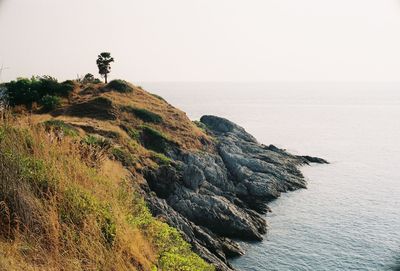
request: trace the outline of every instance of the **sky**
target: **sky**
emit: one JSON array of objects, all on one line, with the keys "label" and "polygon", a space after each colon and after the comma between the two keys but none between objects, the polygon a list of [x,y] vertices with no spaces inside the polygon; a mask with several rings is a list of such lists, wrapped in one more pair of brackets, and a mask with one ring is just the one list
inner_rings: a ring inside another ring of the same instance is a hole
[{"label": "sky", "polygon": [[394,82],[400,81],[400,0],[200,0],[67,0],[0,0],[0,64],[10,68],[2,71],[1,80],[6,81],[20,76],[43,75],[52,75],[62,79],[72,78],[89,73],[98,74],[95,62],[98,52],[110,51],[115,59],[110,78],[123,78],[134,82],[181,81],[289,81],[321,81]]}]

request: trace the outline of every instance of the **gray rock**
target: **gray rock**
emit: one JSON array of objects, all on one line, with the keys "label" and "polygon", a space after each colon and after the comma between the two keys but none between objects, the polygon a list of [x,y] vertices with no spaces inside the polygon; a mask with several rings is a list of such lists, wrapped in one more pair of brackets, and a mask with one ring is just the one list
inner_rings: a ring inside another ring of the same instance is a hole
[{"label": "gray rock", "polygon": [[321,163],[328,163],[324,160],[314,157],[293,155],[272,145],[266,146],[258,143],[256,139],[241,127],[228,120],[213,116],[204,116],[201,121],[207,128],[209,134],[215,137],[217,153],[176,151],[169,155],[176,161],[169,166],[163,166],[156,170],[145,172],[148,187],[144,187],[147,201],[153,214],[164,218],[166,222],[180,230],[186,240],[192,244],[194,251],[209,262],[213,263],[220,270],[233,270],[226,258],[242,255],[243,251],[237,243],[229,238],[248,240],[262,240],[263,236],[267,230],[267,224],[262,215],[270,210],[267,203],[280,196],[284,192],[306,187],[306,182],[298,167],[312,162]]}]

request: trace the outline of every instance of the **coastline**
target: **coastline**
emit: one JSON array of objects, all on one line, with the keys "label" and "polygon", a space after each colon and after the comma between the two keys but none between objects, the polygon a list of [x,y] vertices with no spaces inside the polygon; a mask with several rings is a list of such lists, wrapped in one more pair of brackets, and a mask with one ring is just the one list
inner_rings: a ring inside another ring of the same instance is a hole
[{"label": "coastline", "polygon": [[217,267],[217,270],[235,270],[227,259],[243,255],[244,251],[234,239],[253,241],[261,241],[267,230],[266,219],[262,216],[269,211],[268,202],[279,197],[281,193],[306,188],[306,181],[297,167],[311,163],[327,163],[327,161],[316,157],[292,155],[272,145],[266,146],[261,144],[241,127],[226,119],[213,116],[202,116],[199,126],[216,139],[215,153],[194,153],[173,149],[169,152],[168,156],[172,157],[177,163],[175,167],[161,167],[155,172],[144,174],[148,184],[143,190],[155,192],[155,196],[151,196],[147,193],[146,199],[153,214],[166,220],[168,224],[181,230],[187,241],[191,243],[196,253]]}]

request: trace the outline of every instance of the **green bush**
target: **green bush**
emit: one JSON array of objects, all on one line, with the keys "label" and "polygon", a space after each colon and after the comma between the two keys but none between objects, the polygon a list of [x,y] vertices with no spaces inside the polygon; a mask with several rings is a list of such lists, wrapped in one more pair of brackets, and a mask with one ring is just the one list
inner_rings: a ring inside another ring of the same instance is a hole
[{"label": "green bush", "polygon": [[43,110],[47,112],[50,111],[51,111],[57,108],[61,105],[61,98],[56,96],[46,95],[45,96],[41,98],[40,103],[42,106]]},{"label": "green bush", "polygon": [[106,85],[106,88],[109,89],[122,93],[129,93],[133,91],[133,89],[126,81],[118,79],[114,80],[113,80]]},{"label": "green bush", "polygon": [[60,83],[54,78],[50,76],[44,76],[40,77],[36,76],[29,79],[27,78],[18,78],[18,79],[4,84],[6,97],[8,102],[11,106],[20,105],[26,105],[27,107],[31,107],[32,103],[36,102],[40,103],[42,98],[46,96],[57,96],[66,97],[73,91],[74,87],[74,83],[70,80]]},{"label": "green bush", "polygon": [[126,112],[128,112],[135,115],[138,118],[146,122],[157,123],[161,123],[163,120],[161,116],[155,113],[145,109],[132,107],[133,106],[123,106],[121,109]]},{"label": "green bush", "polygon": [[50,120],[46,121],[43,123],[47,131],[48,130],[52,129],[61,131],[67,136],[77,136],[78,134],[78,130],[74,127],[72,125],[68,124],[61,120],[52,119],[54,120]]},{"label": "green bush", "polygon": [[95,78],[93,74],[89,73],[87,73],[82,80],[82,83],[85,84],[91,83],[92,84],[96,84],[101,83],[101,80],[97,78]]},{"label": "green bush", "polygon": [[155,226],[157,233],[155,240],[157,248],[163,252],[159,255],[158,264],[160,269],[163,270],[195,271],[211,271],[216,269],[209,264],[208,264],[197,255],[192,252],[190,245],[186,242],[184,240],[180,234],[177,229],[170,227],[166,224],[159,222],[155,222],[154,228]]},{"label": "green bush", "polygon": [[67,80],[63,82],[62,82],[58,90],[58,94],[64,97],[66,97],[74,90],[75,86],[74,82],[71,80]]},{"label": "green bush", "polygon": [[18,78],[17,80],[9,82],[5,84],[6,89],[6,93],[8,101],[11,106],[18,105],[25,105],[29,107],[33,104],[32,103],[39,100],[40,96],[38,91],[40,83],[36,78],[32,77],[31,79],[23,78]]}]

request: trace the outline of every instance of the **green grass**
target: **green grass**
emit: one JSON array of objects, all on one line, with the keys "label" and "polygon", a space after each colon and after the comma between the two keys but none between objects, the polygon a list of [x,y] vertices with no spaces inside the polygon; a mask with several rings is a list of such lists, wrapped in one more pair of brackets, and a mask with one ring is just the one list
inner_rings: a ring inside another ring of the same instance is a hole
[{"label": "green grass", "polygon": [[50,120],[46,121],[43,123],[46,128],[47,129],[51,129],[63,131],[64,135],[69,136],[73,136],[73,137],[78,135],[78,130],[74,127],[72,125],[68,124],[61,120],[52,119],[54,120]]},{"label": "green grass", "polygon": [[141,128],[141,140],[145,148],[152,150],[159,153],[165,153],[172,142],[169,139],[165,134],[147,125],[142,125]]},{"label": "green grass", "polygon": [[120,162],[125,166],[132,166],[135,164],[135,160],[133,156],[127,151],[124,149],[116,147],[113,147],[111,151],[112,154],[115,159]]},{"label": "green grass", "polygon": [[167,157],[163,154],[162,153],[152,152],[151,155],[151,159],[157,163],[159,165],[170,165],[172,163],[172,159],[171,159]]},{"label": "green grass", "polygon": [[120,127],[122,129],[128,134],[130,138],[136,141],[138,141],[140,138],[140,132],[136,129],[133,128],[128,125],[130,124],[125,123],[123,124],[121,124]]},{"label": "green grass", "polygon": [[126,112],[128,112],[132,114],[138,118],[144,121],[144,122],[157,123],[157,124],[162,122],[163,120],[161,116],[155,113],[145,109],[132,107],[133,106],[123,106],[121,109]]},{"label": "green grass", "polygon": [[81,143],[91,146],[98,147],[102,149],[107,149],[111,147],[112,143],[110,140],[100,136],[94,135],[86,135],[81,141]]},{"label": "green grass", "polygon": [[101,202],[88,191],[78,186],[70,186],[64,193],[64,199],[63,204],[61,207],[61,219],[64,223],[68,223],[75,225],[84,226],[84,221],[88,216],[92,216],[99,224],[104,238],[108,244],[112,244],[116,234],[116,226],[110,208],[107,204]]}]

